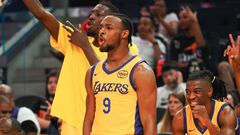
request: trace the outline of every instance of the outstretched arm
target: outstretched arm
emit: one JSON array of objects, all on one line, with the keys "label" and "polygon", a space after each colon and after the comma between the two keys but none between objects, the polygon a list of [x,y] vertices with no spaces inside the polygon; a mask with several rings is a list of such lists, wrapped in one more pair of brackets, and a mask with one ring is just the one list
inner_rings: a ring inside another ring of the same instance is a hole
[{"label": "outstretched arm", "polygon": [[58,21],[51,13],[44,9],[44,8],[40,2],[39,0],[23,0],[24,3],[29,10],[47,29],[56,41],[58,40],[58,33],[59,27],[60,25]]},{"label": "outstretched arm", "polygon": [[87,93],[86,104],[86,110],[83,126],[83,135],[90,135],[93,123],[95,112],[95,99],[94,94],[92,90],[91,83],[90,75],[91,73],[91,69],[89,69],[86,74],[85,81],[85,85]]},{"label": "outstretched arm", "polygon": [[153,72],[149,66],[145,63],[140,63],[136,68],[134,72],[133,79],[136,86],[136,90],[137,94],[139,108],[141,123],[142,121],[144,131],[144,135],[155,135],[157,134],[156,123],[156,94],[157,90],[155,77]]}]

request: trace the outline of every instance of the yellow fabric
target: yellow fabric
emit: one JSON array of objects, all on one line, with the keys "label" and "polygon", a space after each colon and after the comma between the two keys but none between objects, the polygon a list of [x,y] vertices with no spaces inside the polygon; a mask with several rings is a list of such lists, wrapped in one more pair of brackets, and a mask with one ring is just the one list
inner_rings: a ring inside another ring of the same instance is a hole
[{"label": "yellow fabric", "polygon": [[[91,67],[82,49],[70,43],[68,37],[67,38],[68,33],[62,26],[62,24],[60,24],[58,36],[58,41],[54,40],[54,38],[50,36],[50,42],[52,47],[59,51],[63,53],[65,57],[62,66],[59,78],[56,92],[51,111],[51,115],[55,116],[61,119],[72,126],[76,127],[82,130],[82,127],[85,114],[86,106],[85,108],[86,102],[85,77],[86,71]],[[107,53],[101,53],[98,48],[93,45],[92,46],[98,57],[102,60],[106,58]],[[134,46],[129,49],[134,53],[138,52],[135,44]],[[91,44],[94,38],[89,38]]]},{"label": "yellow fabric", "polygon": [[[198,129],[194,122],[193,117],[191,111],[191,109],[189,105],[187,105],[186,108],[186,122],[188,135],[210,135],[209,131],[207,129],[205,132],[201,133]],[[214,100],[215,103],[213,115],[211,121],[216,127],[219,127],[217,120],[217,118],[220,108],[226,103]]]},{"label": "yellow fabric", "polygon": [[82,134],[82,130],[79,128],[77,128],[68,124],[65,122],[63,122],[61,126],[61,135],[81,135]]},{"label": "yellow fabric", "polygon": [[112,71],[104,70],[106,66],[104,66],[106,61],[104,62],[102,61],[94,67],[92,69],[92,86],[95,96],[96,102],[96,107],[94,121],[91,135],[118,135],[135,134],[135,122],[138,122],[140,123],[140,119],[135,121],[136,114],[139,114],[137,107],[137,95],[130,82],[130,75],[133,68],[141,59],[139,57],[133,56],[118,68]]}]

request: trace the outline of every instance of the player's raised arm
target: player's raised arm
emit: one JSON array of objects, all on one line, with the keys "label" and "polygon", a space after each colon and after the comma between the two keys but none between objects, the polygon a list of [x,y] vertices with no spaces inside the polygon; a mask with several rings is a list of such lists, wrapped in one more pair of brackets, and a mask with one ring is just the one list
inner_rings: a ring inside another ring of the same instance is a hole
[{"label": "player's raised arm", "polygon": [[44,8],[40,2],[39,0],[23,0],[23,2],[32,14],[45,26],[56,41],[57,41],[58,37],[58,32],[60,24],[59,23],[57,19],[49,12],[45,9]]},{"label": "player's raised arm", "polygon": [[144,134],[145,135],[155,135],[157,134],[156,123],[156,95],[157,91],[156,82],[153,71],[151,69],[146,63],[142,63],[137,66],[135,71],[134,72],[133,78],[137,89],[136,90],[137,93],[139,110],[140,114],[140,118],[143,126]]}]

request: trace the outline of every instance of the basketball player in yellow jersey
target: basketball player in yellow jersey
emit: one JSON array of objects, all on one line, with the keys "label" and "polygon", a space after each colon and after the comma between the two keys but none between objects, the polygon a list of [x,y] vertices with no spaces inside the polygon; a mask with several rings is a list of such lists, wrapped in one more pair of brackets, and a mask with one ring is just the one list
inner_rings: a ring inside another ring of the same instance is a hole
[{"label": "basketball player in yellow jersey", "polygon": [[189,135],[235,135],[235,130],[237,127],[237,120],[236,115],[234,111],[230,106],[223,102],[221,102],[226,96],[226,90],[222,82],[215,77],[211,72],[207,70],[202,71],[194,72],[189,77],[187,81],[186,96],[189,105],[185,106],[181,111],[176,114],[173,120],[173,135],[185,135],[186,132]]},{"label": "basketball player in yellow jersey", "polygon": [[156,82],[154,74],[150,67],[145,62],[141,62],[140,58],[132,55],[129,51],[128,44],[131,43],[132,27],[131,21],[125,16],[121,14],[114,14],[105,17],[102,21],[99,33],[99,39],[100,51],[108,53],[107,59],[95,65],[87,72],[85,82],[87,93],[87,109],[85,115],[83,131],[83,135],[143,135],[156,135]]},{"label": "basketball player in yellow jersey", "polygon": [[[101,3],[97,5],[93,8],[91,13],[88,19],[88,26],[87,24],[88,31],[87,35],[82,29],[77,30],[74,28],[74,33],[70,33],[65,29],[63,28],[64,24],[61,24],[52,14],[45,10],[41,4],[38,0],[22,0],[26,6],[33,14],[47,29],[51,35],[51,46],[57,50],[64,54],[64,61],[62,65],[61,71],[58,82],[56,92],[52,106],[51,115],[55,116],[59,118],[63,121],[61,134],[66,135],[82,135],[82,127],[86,109],[85,103],[86,99],[86,92],[84,84],[85,80],[85,75],[87,71],[90,66],[98,61],[98,57],[101,59],[106,58],[106,54],[102,53],[98,53],[98,48],[92,45],[93,44],[97,46],[98,41],[94,39],[98,37],[99,25],[101,20],[108,14],[112,12],[118,12],[118,9],[110,3]],[[69,34],[75,35],[77,31],[82,33],[75,38],[80,39],[76,42],[68,38]],[[87,36],[92,37],[90,42]]]}]

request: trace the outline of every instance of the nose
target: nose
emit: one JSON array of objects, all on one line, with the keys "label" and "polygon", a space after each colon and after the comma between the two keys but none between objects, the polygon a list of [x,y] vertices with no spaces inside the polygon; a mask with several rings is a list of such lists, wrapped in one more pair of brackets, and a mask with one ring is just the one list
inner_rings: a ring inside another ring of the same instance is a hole
[{"label": "nose", "polygon": [[104,35],[105,34],[103,26],[101,29],[100,27],[99,34],[100,35]]},{"label": "nose", "polygon": [[196,97],[195,96],[194,93],[189,93],[188,96],[189,99],[192,100]]},{"label": "nose", "polygon": [[91,13],[88,19],[92,21],[93,19],[94,21],[95,15],[94,13]]}]

